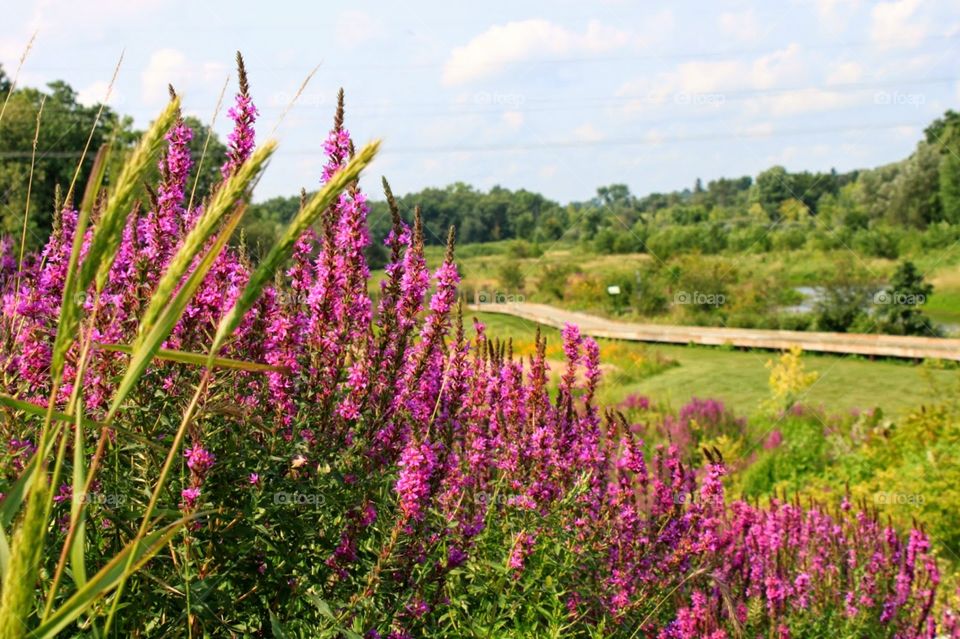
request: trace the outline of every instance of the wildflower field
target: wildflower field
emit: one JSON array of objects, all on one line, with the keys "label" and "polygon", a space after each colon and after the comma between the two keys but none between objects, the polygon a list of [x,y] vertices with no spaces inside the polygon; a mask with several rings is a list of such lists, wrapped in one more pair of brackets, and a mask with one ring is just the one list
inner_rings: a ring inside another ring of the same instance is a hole
[{"label": "wildflower field", "polygon": [[[198,169],[176,93],[128,157],[115,157],[110,146],[88,150],[97,160],[89,183],[65,185],[52,234],[40,252],[19,254],[6,239],[0,265],[0,435],[0,571],[0,637],[403,637],[902,638],[960,637],[955,574],[957,554],[957,407],[950,401],[916,410],[896,424],[873,412],[836,417],[803,406],[801,392],[816,382],[797,351],[772,359],[770,401],[748,420],[713,399],[694,399],[675,412],[639,394],[607,407],[597,398],[604,381],[603,355],[626,357],[615,344],[599,345],[573,327],[519,344],[490,333],[462,309],[453,228],[440,267],[427,270],[420,212],[400,209],[383,180],[393,219],[379,291],[369,294],[367,198],[357,179],[378,151],[378,142],[356,149],[346,126],[343,93],[322,151],[327,158],[314,195],[308,195],[269,253],[254,260],[232,236],[276,145],[255,133],[258,113],[241,61],[226,162],[211,193],[193,193],[191,177]],[[654,372],[673,364],[652,356],[633,363]],[[160,178],[140,195],[145,177],[157,165]]]}]

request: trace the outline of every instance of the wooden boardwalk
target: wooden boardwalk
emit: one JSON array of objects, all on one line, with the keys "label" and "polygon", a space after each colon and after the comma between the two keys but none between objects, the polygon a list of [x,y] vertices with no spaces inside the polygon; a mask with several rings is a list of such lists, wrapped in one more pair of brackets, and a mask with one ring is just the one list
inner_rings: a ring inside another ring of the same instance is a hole
[{"label": "wooden boardwalk", "polygon": [[960,339],[883,335],[708,327],[629,323],[534,303],[470,304],[470,310],[511,315],[544,325],[560,328],[567,323],[577,324],[583,334],[595,337],[636,341],[680,344],[725,345],[748,348],[783,350],[796,345],[806,351],[915,359],[939,359],[960,361]]}]

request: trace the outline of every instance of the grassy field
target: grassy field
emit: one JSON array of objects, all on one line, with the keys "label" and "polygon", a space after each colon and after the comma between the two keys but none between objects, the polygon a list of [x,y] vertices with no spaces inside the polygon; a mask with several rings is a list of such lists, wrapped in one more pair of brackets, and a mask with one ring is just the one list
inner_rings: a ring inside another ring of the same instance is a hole
[{"label": "grassy field", "polygon": [[[638,393],[677,408],[694,396],[720,398],[740,414],[754,413],[769,394],[766,362],[774,358],[775,353],[759,351],[741,351],[707,347],[659,345],[601,340],[601,357],[607,373],[601,397],[606,404],[617,403],[629,394]],[[807,370],[820,372],[820,378],[809,391],[803,403],[822,407],[831,413],[879,407],[886,413],[896,415],[917,407],[947,392],[955,392],[960,376],[960,371],[893,360],[868,361],[860,358],[809,354],[805,356]],[[512,339],[520,345],[532,343],[537,325],[519,318],[487,313],[471,314],[486,324],[489,336]],[[545,326],[542,330],[554,348],[559,344],[559,332]],[[632,376],[619,374],[636,367],[639,360],[644,371]]]}]

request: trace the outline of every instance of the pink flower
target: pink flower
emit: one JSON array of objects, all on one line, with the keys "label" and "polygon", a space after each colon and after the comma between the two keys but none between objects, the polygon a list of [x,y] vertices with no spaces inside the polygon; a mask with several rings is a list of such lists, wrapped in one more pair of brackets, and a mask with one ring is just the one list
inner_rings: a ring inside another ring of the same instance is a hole
[{"label": "pink flower", "polygon": [[182,498],[181,508],[185,510],[192,510],[195,506],[201,492],[200,488],[196,487],[189,487],[181,490],[181,500]]},{"label": "pink flower", "polygon": [[425,503],[431,492],[430,482],[437,465],[436,453],[428,442],[418,443],[412,440],[404,449],[399,462],[400,471],[396,486],[396,491],[398,495],[401,509],[405,517],[418,521],[423,518]]},{"label": "pink flower", "polygon": [[196,444],[185,451],[183,456],[187,458],[188,468],[202,478],[213,465],[215,461],[215,456],[200,445],[200,444]]}]

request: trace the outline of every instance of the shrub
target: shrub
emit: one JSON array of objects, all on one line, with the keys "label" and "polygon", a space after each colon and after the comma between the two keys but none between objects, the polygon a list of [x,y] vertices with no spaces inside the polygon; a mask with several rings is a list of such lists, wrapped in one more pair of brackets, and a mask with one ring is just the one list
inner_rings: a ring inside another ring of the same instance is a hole
[{"label": "shrub", "polygon": [[525,282],[525,276],[524,271],[518,262],[512,260],[502,263],[498,269],[498,273],[497,277],[499,285],[506,291],[514,292],[523,290]]}]

